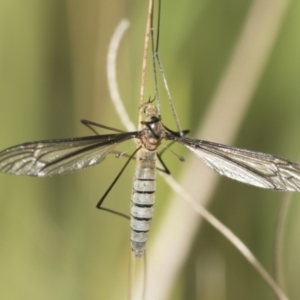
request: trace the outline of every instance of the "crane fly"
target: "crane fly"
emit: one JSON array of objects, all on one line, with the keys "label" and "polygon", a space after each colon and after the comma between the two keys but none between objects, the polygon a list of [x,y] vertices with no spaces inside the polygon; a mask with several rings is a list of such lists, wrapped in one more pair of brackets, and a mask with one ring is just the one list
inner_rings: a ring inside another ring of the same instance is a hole
[{"label": "crane fly", "polygon": [[162,140],[179,142],[196,154],[208,167],[220,174],[241,182],[262,188],[281,191],[300,191],[300,165],[285,159],[268,154],[238,148],[202,140],[182,136],[164,126],[157,114],[157,108],[149,102],[145,107],[146,120],[142,122],[143,126],[142,130],[138,131],[113,134],[64,139],[39,141],[26,143],[9,148],[0,152],[0,171],[9,174],[40,177],[44,177],[64,174],[89,167],[99,163],[105,159],[107,155],[113,151],[118,144],[134,138],[139,140],[137,151],[137,163],[134,176],[131,200],[131,247],[137,258],[141,257],[145,250],[149,228],[152,219],[156,185],[156,152]]},{"label": "crane fly", "polygon": [[[144,104],[145,120],[141,122],[142,127],[140,131],[124,132],[113,134],[89,136],[85,137],[29,142],[6,149],[0,152],[0,172],[17,175],[40,177],[46,177],[69,173],[95,165],[103,161],[107,155],[113,152],[117,145],[131,139],[138,139],[138,144],[136,149],[122,169],[126,167],[131,158],[136,154],[136,165],[133,182],[131,200],[131,248],[137,258],[141,257],[145,250],[152,217],[155,198],[156,182],[156,158],[160,158],[156,151],[163,140],[179,142],[197,155],[208,167],[220,174],[241,182],[262,188],[281,191],[300,191],[300,165],[285,159],[268,154],[238,148],[207,141],[186,137],[180,128],[179,121],[175,117],[178,133],[169,129],[161,122],[159,103],[159,97],[156,74],[155,64],[158,64],[164,83],[174,116],[176,113],[158,53],[158,33],[156,46],[154,50],[153,23],[153,10],[151,16],[151,43],[153,55],[153,65],[156,93],[157,107],[150,101]],[[96,207],[111,211],[101,207],[104,199],[120,175],[121,171],[107,191],[98,203]],[[159,34],[160,5],[159,1],[158,30]],[[100,125],[90,121],[89,125]]]}]

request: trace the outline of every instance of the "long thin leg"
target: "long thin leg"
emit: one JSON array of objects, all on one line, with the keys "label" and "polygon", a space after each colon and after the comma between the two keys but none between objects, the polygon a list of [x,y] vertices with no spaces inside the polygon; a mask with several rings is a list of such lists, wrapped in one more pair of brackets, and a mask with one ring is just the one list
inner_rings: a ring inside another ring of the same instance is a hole
[{"label": "long thin leg", "polygon": [[[175,142],[176,141],[172,141],[159,152],[159,155],[162,156],[162,154],[172,146]],[[166,127],[166,126],[163,125],[166,130],[174,134],[174,135],[178,135],[178,137],[180,133],[178,132],[174,132]],[[184,136],[188,134],[191,131],[189,130],[183,130],[182,132]]]},{"label": "long thin leg", "polygon": [[[154,81],[155,89],[156,97],[155,95],[156,101],[156,105],[158,113],[159,118],[161,118],[160,100],[158,84],[156,66],[156,58],[155,54],[156,52],[154,38],[154,27],[153,23],[154,14],[153,9],[154,11],[154,0],[153,3],[151,15],[151,26],[150,24],[151,30],[150,28],[151,34],[151,46],[153,61],[152,59],[153,65]],[[158,14],[158,19],[160,18],[160,14]],[[160,3],[159,5],[159,10],[160,8]]]},{"label": "long thin leg", "polygon": [[[82,121],[80,122],[86,126],[97,135],[99,135],[98,132],[91,126],[94,126],[110,130],[118,132],[125,132],[120,130],[103,125],[95,122],[83,119]],[[117,215],[129,220],[130,218],[129,216],[120,212],[110,209],[98,206],[99,204],[99,202],[97,205],[98,210],[99,209]],[[103,201],[100,203],[100,206],[101,205],[110,190],[109,190],[108,190],[101,199]],[[125,167],[122,168],[121,172],[123,172],[125,168],[128,163],[127,164],[126,162]],[[113,182],[116,183],[117,179]],[[128,161],[132,158],[131,156]],[[120,177],[121,174],[117,175]]]},{"label": "long thin leg", "polygon": [[158,168],[156,168],[163,172],[169,175],[171,174],[169,170],[166,165],[162,159],[160,154],[157,153],[157,157],[161,164],[162,164],[163,168],[164,169]]},{"label": "long thin leg", "polygon": [[[177,114],[173,100],[171,94],[166,78],[160,57],[158,51],[159,42],[160,28],[160,22],[161,4],[161,0],[158,1],[159,5],[158,11],[157,32],[157,36],[156,45],[154,48],[154,38],[153,13],[152,15],[151,22],[152,22],[151,26],[151,30],[152,48],[154,59],[153,65],[154,75],[155,86],[158,100],[157,103],[159,103],[158,88],[157,80],[156,65],[155,61],[157,62],[158,66],[165,88],[174,118],[180,136],[183,136],[183,134]],[[159,118],[160,116],[160,108],[159,110]]]},{"label": "long thin leg", "polygon": [[[96,206],[99,210],[101,206],[106,197],[109,193],[122,174],[125,169],[129,163],[130,161],[141,147],[141,146],[137,148],[128,159],[116,177],[111,184],[102,197],[99,201]],[[106,208],[105,210],[107,210]]]},{"label": "long thin leg", "polygon": [[98,209],[108,212],[109,212],[116,215],[120,216],[128,220],[130,220],[130,217],[127,215],[114,210],[102,207],[98,207]]},{"label": "long thin leg", "polygon": [[81,123],[86,126],[91,130],[97,135],[99,135],[98,132],[91,126],[95,126],[101,128],[102,128],[113,131],[122,133],[126,131],[121,130],[111,127],[101,124],[91,121],[83,119],[82,118]]}]

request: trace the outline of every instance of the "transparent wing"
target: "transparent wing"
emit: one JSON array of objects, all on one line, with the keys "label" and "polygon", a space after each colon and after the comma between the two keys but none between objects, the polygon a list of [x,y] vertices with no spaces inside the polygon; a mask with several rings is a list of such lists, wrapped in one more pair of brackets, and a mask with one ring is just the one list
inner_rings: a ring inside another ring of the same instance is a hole
[{"label": "transparent wing", "polygon": [[125,133],[77,138],[67,139],[30,142],[9,148],[0,152],[0,171],[6,173],[17,175],[35,176],[40,177],[57,175],[71,172],[89,167],[101,162],[118,144],[124,141],[137,136],[137,132]]},{"label": "transparent wing", "polygon": [[211,142],[183,137],[179,137],[172,134],[168,133],[168,139],[174,140],[183,144],[194,153],[210,168],[222,175],[224,175],[235,180],[259,187],[269,189],[285,191],[300,191],[300,165],[285,159],[268,154],[241,149],[224,145]]}]

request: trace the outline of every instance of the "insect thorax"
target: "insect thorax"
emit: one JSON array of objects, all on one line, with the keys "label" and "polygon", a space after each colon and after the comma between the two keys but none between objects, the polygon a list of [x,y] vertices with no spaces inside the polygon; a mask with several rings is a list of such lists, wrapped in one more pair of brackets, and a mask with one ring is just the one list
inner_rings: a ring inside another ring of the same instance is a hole
[{"label": "insect thorax", "polygon": [[141,137],[140,137],[142,145],[148,150],[151,151],[155,151],[160,144],[161,140],[166,137],[165,136],[165,131],[159,117],[158,116],[157,108],[151,104],[147,104],[145,107],[144,111],[146,115],[146,120],[142,122],[143,126],[141,133]]}]

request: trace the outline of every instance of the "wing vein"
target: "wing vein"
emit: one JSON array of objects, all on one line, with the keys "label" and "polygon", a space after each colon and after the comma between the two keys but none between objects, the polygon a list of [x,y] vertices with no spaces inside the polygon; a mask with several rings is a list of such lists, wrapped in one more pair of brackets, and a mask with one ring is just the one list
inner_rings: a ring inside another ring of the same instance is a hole
[{"label": "wing vein", "polygon": [[300,191],[300,165],[279,157],[268,154],[238,148],[211,142],[185,137],[179,137],[171,132],[167,132],[166,137],[167,140],[173,140],[183,144],[194,153],[210,168],[220,174],[241,182],[263,188],[284,191]]}]

